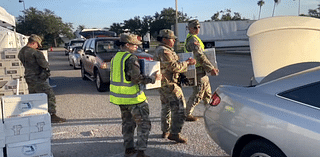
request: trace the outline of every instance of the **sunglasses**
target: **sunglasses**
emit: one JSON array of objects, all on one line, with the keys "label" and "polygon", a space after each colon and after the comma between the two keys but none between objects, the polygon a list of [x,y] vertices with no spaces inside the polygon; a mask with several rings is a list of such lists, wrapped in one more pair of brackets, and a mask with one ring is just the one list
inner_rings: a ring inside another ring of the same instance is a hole
[{"label": "sunglasses", "polygon": [[193,28],[195,29],[200,29],[200,26],[196,27]]}]

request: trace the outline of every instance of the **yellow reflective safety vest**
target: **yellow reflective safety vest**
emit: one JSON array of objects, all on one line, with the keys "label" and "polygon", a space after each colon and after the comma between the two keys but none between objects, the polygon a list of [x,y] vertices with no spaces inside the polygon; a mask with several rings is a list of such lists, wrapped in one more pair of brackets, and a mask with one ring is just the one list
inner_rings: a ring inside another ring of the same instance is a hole
[{"label": "yellow reflective safety vest", "polygon": [[133,55],[128,52],[118,52],[115,56],[111,61],[110,74],[110,102],[116,105],[129,105],[138,104],[143,102],[147,99],[144,92],[140,90],[139,84],[135,84],[130,81],[127,81],[125,77],[125,62],[131,55]]},{"label": "yellow reflective safety vest", "polygon": [[[187,53],[189,53],[186,48],[187,42],[192,38],[190,37],[195,37],[199,42],[200,43],[200,47],[201,47],[203,51],[205,47],[201,39],[196,35],[191,35],[189,32],[188,34],[184,44],[184,51]],[[200,64],[200,63],[197,62],[196,67],[202,66]]]}]

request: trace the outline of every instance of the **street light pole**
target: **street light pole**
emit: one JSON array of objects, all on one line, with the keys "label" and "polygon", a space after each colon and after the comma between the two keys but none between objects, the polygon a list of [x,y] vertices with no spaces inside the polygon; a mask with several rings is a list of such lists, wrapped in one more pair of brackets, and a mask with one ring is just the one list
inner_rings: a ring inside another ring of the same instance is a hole
[{"label": "street light pole", "polygon": [[[23,3],[24,8],[24,12],[26,9],[25,8],[25,4],[24,0],[19,0],[19,3]],[[24,14],[24,23],[25,21],[25,12]]]},{"label": "street light pole", "polygon": [[[175,15],[176,13],[175,26],[175,30],[174,33],[175,31],[175,36],[179,37],[178,36],[178,7],[177,0],[175,0],[175,6],[176,10]],[[179,39],[177,38],[175,43],[174,46],[175,51],[179,50],[178,49],[178,47]]]}]

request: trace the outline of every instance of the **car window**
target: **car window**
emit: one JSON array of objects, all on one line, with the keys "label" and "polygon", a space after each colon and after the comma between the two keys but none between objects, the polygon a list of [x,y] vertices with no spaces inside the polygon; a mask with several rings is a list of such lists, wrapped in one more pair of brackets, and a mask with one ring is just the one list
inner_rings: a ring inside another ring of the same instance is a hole
[{"label": "car window", "polygon": [[88,46],[91,41],[92,40],[86,40],[83,46],[83,49],[85,52]]},{"label": "car window", "polygon": [[86,50],[91,49],[89,50],[94,50],[95,46],[94,47],[94,42],[95,41],[91,42],[88,49]]},{"label": "car window", "polygon": [[84,42],[85,41],[71,41],[70,47],[71,46],[82,46]]},{"label": "car window", "polygon": [[117,47],[119,46],[115,45],[115,41],[113,40],[99,40],[101,41],[97,41],[96,48],[97,51],[95,52],[100,53],[106,53],[117,52],[119,48]]},{"label": "car window", "polygon": [[280,96],[293,100],[300,102],[320,108],[320,82],[315,82],[317,83],[314,83],[303,86],[286,91],[283,92],[278,94]]}]

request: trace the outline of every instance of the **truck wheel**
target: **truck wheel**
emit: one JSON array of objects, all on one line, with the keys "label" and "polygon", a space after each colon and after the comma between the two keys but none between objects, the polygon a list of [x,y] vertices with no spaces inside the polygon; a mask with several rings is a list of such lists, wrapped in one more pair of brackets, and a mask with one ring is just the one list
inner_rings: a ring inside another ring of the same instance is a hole
[{"label": "truck wheel", "polygon": [[96,84],[96,87],[99,92],[103,92],[107,91],[107,86],[108,88],[107,84],[102,82],[101,77],[99,73],[100,72],[96,72],[96,82],[95,80]]},{"label": "truck wheel", "polygon": [[86,72],[83,65],[81,65],[81,74],[82,80],[90,80],[84,75],[88,73]]},{"label": "truck wheel", "polygon": [[210,48],[214,47],[214,43],[208,42],[210,43],[206,43],[205,46],[206,48]]},{"label": "truck wheel", "polygon": [[254,140],[247,144],[242,150],[240,154],[240,157],[286,157],[286,155],[276,146],[272,143],[266,140],[262,139],[257,139],[259,140]]}]

